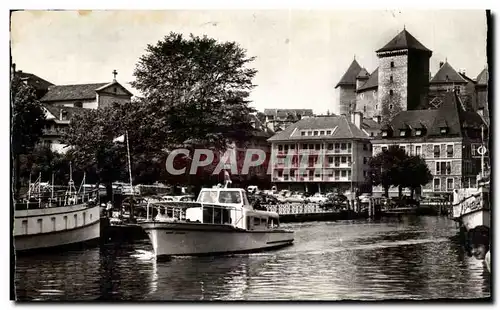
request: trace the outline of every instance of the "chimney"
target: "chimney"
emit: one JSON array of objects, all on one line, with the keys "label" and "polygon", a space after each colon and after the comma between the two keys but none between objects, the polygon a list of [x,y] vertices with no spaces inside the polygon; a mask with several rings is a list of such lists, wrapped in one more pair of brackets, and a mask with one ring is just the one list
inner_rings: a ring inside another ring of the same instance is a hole
[{"label": "chimney", "polygon": [[444,64],[445,63],[441,61],[439,64],[439,68],[441,68]]},{"label": "chimney", "polygon": [[12,69],[15,74],[16,71],[16,65],[14,62],[12,65]]},{"label": "chimney", "polygon": [[361,129],[363,116],[363,113],[359,112],[355,112],[353,113],[354,117],[354,125],[360,129]]}]

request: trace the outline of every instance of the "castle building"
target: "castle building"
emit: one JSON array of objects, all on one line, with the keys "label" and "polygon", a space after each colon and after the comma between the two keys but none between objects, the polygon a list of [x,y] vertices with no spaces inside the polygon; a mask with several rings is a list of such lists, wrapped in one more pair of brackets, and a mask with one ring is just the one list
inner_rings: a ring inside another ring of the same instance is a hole
[{"label": "castle building", "polygon": [[[437,109],[413,110],[403,111],[399,113],[388,123],[381,128],[381,134],[372,140],[373,152],[374,156],[391,145],[396,145],[403,149],[410,155],[418,155],[424,158],[434,179],[422,188],[423,195],[434,194],[451,194],[452,190],[461,187],[472,187],[476,185],[476,177],[481,170],[481,162],[478,150],[482,142],[482,130],[486,139],[488,132],[487,126],[479,114],[471,111],[467,111],[457,91],[447,91],[442,98],[443,102]],[[390,188],[389,196],[397,196],[399,191],[395,188]],[[383,193],[382,186],[377,186],[372,189],[374,193]]]}]

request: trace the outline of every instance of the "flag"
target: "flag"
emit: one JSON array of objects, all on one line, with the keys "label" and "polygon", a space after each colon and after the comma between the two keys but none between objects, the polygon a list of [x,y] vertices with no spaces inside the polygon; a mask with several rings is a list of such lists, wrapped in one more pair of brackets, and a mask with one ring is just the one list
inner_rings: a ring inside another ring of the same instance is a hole
[{"label": "flag", "polygon": [[113,138],[113,142],[118,142],[123,143],[125,140],[125,135],[122,135],[118,137],[114,139]]}]

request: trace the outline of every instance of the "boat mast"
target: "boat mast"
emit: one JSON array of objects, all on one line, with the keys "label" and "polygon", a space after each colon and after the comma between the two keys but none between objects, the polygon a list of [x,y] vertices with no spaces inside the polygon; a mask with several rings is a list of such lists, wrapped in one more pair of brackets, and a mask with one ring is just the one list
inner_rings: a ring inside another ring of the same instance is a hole
[{"label": "boat mast", "polygon": [[483,178],[485,177],[484,172],[484,153],[485,155],[484,146],[484,127],[485,126],[481,125],[481,145],[483,149],[483,151],[481,153],[481,178]]},{"label": "boat mast", "polygon": [[129,178],[131,194],[132,196],[134,195],[134,191],[132,185],[132,181],[131,164],[131,159],[130,154],[129,143],[128,130],[126,130],[126,138],[127,146],[128,162],[129,174]]},{"label": "boat mast", "polygon": [[39,208],[41,205],[41,171],[39,172],[38,185],[38,194]]},{"label": "boat mast", "polygon": [[52,177],[51,184],[52,185],[51,188],[51,197],[52,201],[54,198],[54,173],[52,173]]}]

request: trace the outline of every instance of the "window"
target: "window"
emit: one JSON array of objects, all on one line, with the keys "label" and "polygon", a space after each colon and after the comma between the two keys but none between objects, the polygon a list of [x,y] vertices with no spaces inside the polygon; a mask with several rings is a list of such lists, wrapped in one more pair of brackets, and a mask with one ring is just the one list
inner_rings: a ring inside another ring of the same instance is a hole
[{"label": "window", "polygon": [[315,146],[315,150],[320,150],[321,148],[321,144],[316,144]]},{"label": "window", "polygon": [[478,149],[477,145],[473,144],[471,144],[471,154],[472,156],[476,156],[478,155],[477,152],[477,147]]},{"label": "window", "polygon": [[312,135],[312,131],[308,131],[308,136],[311,136]]},{"label": "window", "polygon": [[441,174],[440,171],[440,163],[438,162],[435,163],[435,168],[436,168],[435,170],[437,175]]},{"label": "window", "polygon": [[38,219],[37,221],[38,231],[40,233],[44,232],[43,231],[43,221],[42,219]]},{"label": "window", "polygon": [[333,143],[329,143],[327,147],[328,147],[328,150],[333,150]]},{"label": "window", "polygon": [[347,157],[343,156],[341,158],[341,163],[347,163]]},{"label": "window", "polygon": [[394,62],[395,61],[391,61],[390,63],[390,67],[393,68],[395,67]]},{"label": "window", "polygon": [[302,144],[302,149],[307,150],[308,149],[308,145],[306,144]]},{"label": "window", "polygon": [[390,79],[391,84],[393,81],[393,76],[391,74]]},{"label": "window", "polygon": [[370,132],[370,137],[373,137],[374,135],[374,133],[372,132]]},{"label": "window", "polygon": [[305,131],[301,131],[301,136],[305,136],[306,134],[306,132]]},{"label": "window", "polygon": [[331,130],[327,130],[326,133],[327,135],[331,135]]},{"label": "window", "polygon": [[415,134],[417,136],[421,136],[422,134],[422,130],[420,129],[416,129]]},{"label": "window", "polygon": [[341,143],[341,148],[342,150],[346,150],[347,148],[347,147],[346,143]]},{"label": "window", "polygon": [[365,106],[363,106],[363,112],[366,113],[367,111],[367,107]]},{"label": "window", "polygon": [[117,92],[117,88],[115,86],[113,90],[114,90],[114,94],[115,93]]},{"label": "window", "polygon": [[74,227],[77,227],[78,225],[78,218],[77,214],[74,214]]},{"label": "window", "polygon": [[403,145],[401,145],[400,148],[401,149],[406,152],[406,147]]},{"label": "window", "polygon": [[382,146],[382,150],[383,152],[388,150],[388,147],[384,146],[383,148]]},{"label": "window", "polygon": [[321,130],[323,131],[320,131],[320,135],[325,135],[325,131]]},{"label": "window", "polygon": [[283,171],[279,170],[278,173],[278,177],[282,177],[283,175]]},{"label": "window", "polygon": [[415,148],[415,155],[417,155],[421,156],[422,154],[422,146],[418,145],[416,145]]},{"label": "window", "polygon": [[314,131],[314,136],[317,136],[318,135],[318,131]]},{"label": "window", "polygon": [[92,212],[89,216],[90,221],[92,221]]},{"label": "window", "polygon": [[68,220],[67,216],[65,216],[63,217],[65,225],[65,229],[68,229]]},{"label": "window", "polygon": [[279,152],[283,151],[283,145],[278,145],[278,151],[281,151]]},{"label": "window", "polygon": [[333,163],[334,159],[334,158],[330,156],[329,158],[328,156],[328,163],[331,164]]},{"label": "window", "polygon": [[79,101],[74,103],[74,107],[80,108],[84,107],[83,106],[82,102]]},{"label": "window", "polygon": [[348,152],[351,152],[351,143],[349,142],[348,144],[347,142]]},{"label": "window", "polygon": [[351,172],[349,169],[347,172],[347,177],[350,181],[351,177]]},{"label": "window", "polygon": [[435,178],[434,181],[434,191],[440,191],[440,180],[439,178]]},{"label": "window", "polygon": [[340,144],[339,143],[335,143],[335,149],[339,149],[340,148]]},{"label": "window", "polygon": [[389,91],[389,95],[392,96],[394,95],[394,93],[392,89]]},{"label": "window", "polygon": [[259,226],[260,224],[260,218],[254,217],[254,226]]},{"label": "window", "polygon": [[289,175],[287,174],[285,174],[284,177],[284,181],[288,181],[288,179]]},{"label": "window", "polygon": [[363,164],[367,164],[367,158],[365,157],[363,157]]},{"label": "window", "polygon": [[52,231],[55,231],[56,229],[56,219],[55,217],[51,217]]},{"label": "window", "polygon": [[393,108],[393,104],[389,104],[389,110],[392,110]]},{"label": "window", "polygon": [[400,136],[402,137],[406,136],[406,130],[400,130]]},{"label": "window", "polygon": [[314,150],[314,144],[309,144],[309,148],[310,150]]},{"label": "window", "polygon": [[382,136],[384,137],[388,136],[388,132],[385,130],[383,131],[382,132]]},{"label": "window", "polygon": [[289,146],[288,145],[284,145],[284,151],[287,152],[289,148]]},{"label": "window", "polygon": [[314,174],[315,178],[320,178],[321,176],[319,172],[315,172],[315,176]]},{"label": "window", "polygon": [[434,158],[439,158],[440,156],[440,146],[438,145],[434,145]]},{"label": "window", "polygon": [[449,158],[453,158],[453,145],[447,145],[447,157]]},{"label": "window", "polygon": [[442,135],[443,134],[446,134],[448,132],[448,128],[446,127],[441,127],[440,131]]},{"label": "window", "polygon": [[22,228],[23,234],[28,234],[28,221],[26,220],[22,220]]},{"label": "window", "polygon": [[296,145],[292,144],[289,146],[290,150],[295,150],[295,146]]},{"label": "window", "polygon": [[454,182],[453,178],[447,178],[447,191],[452,191],[454,186]]},{"label": "window", "polygon": [[346,177],[346,170],[342,170],[341,173],[341,177]]},{"label": "window", "polygon": [[86,223],[86,212],[83,212],[83,225],[87,224]]},{"label": "window", "polygon": [[369,149],[367,148],[367,144],[363,144],[363,150],[367,151],[365,150]]}]

